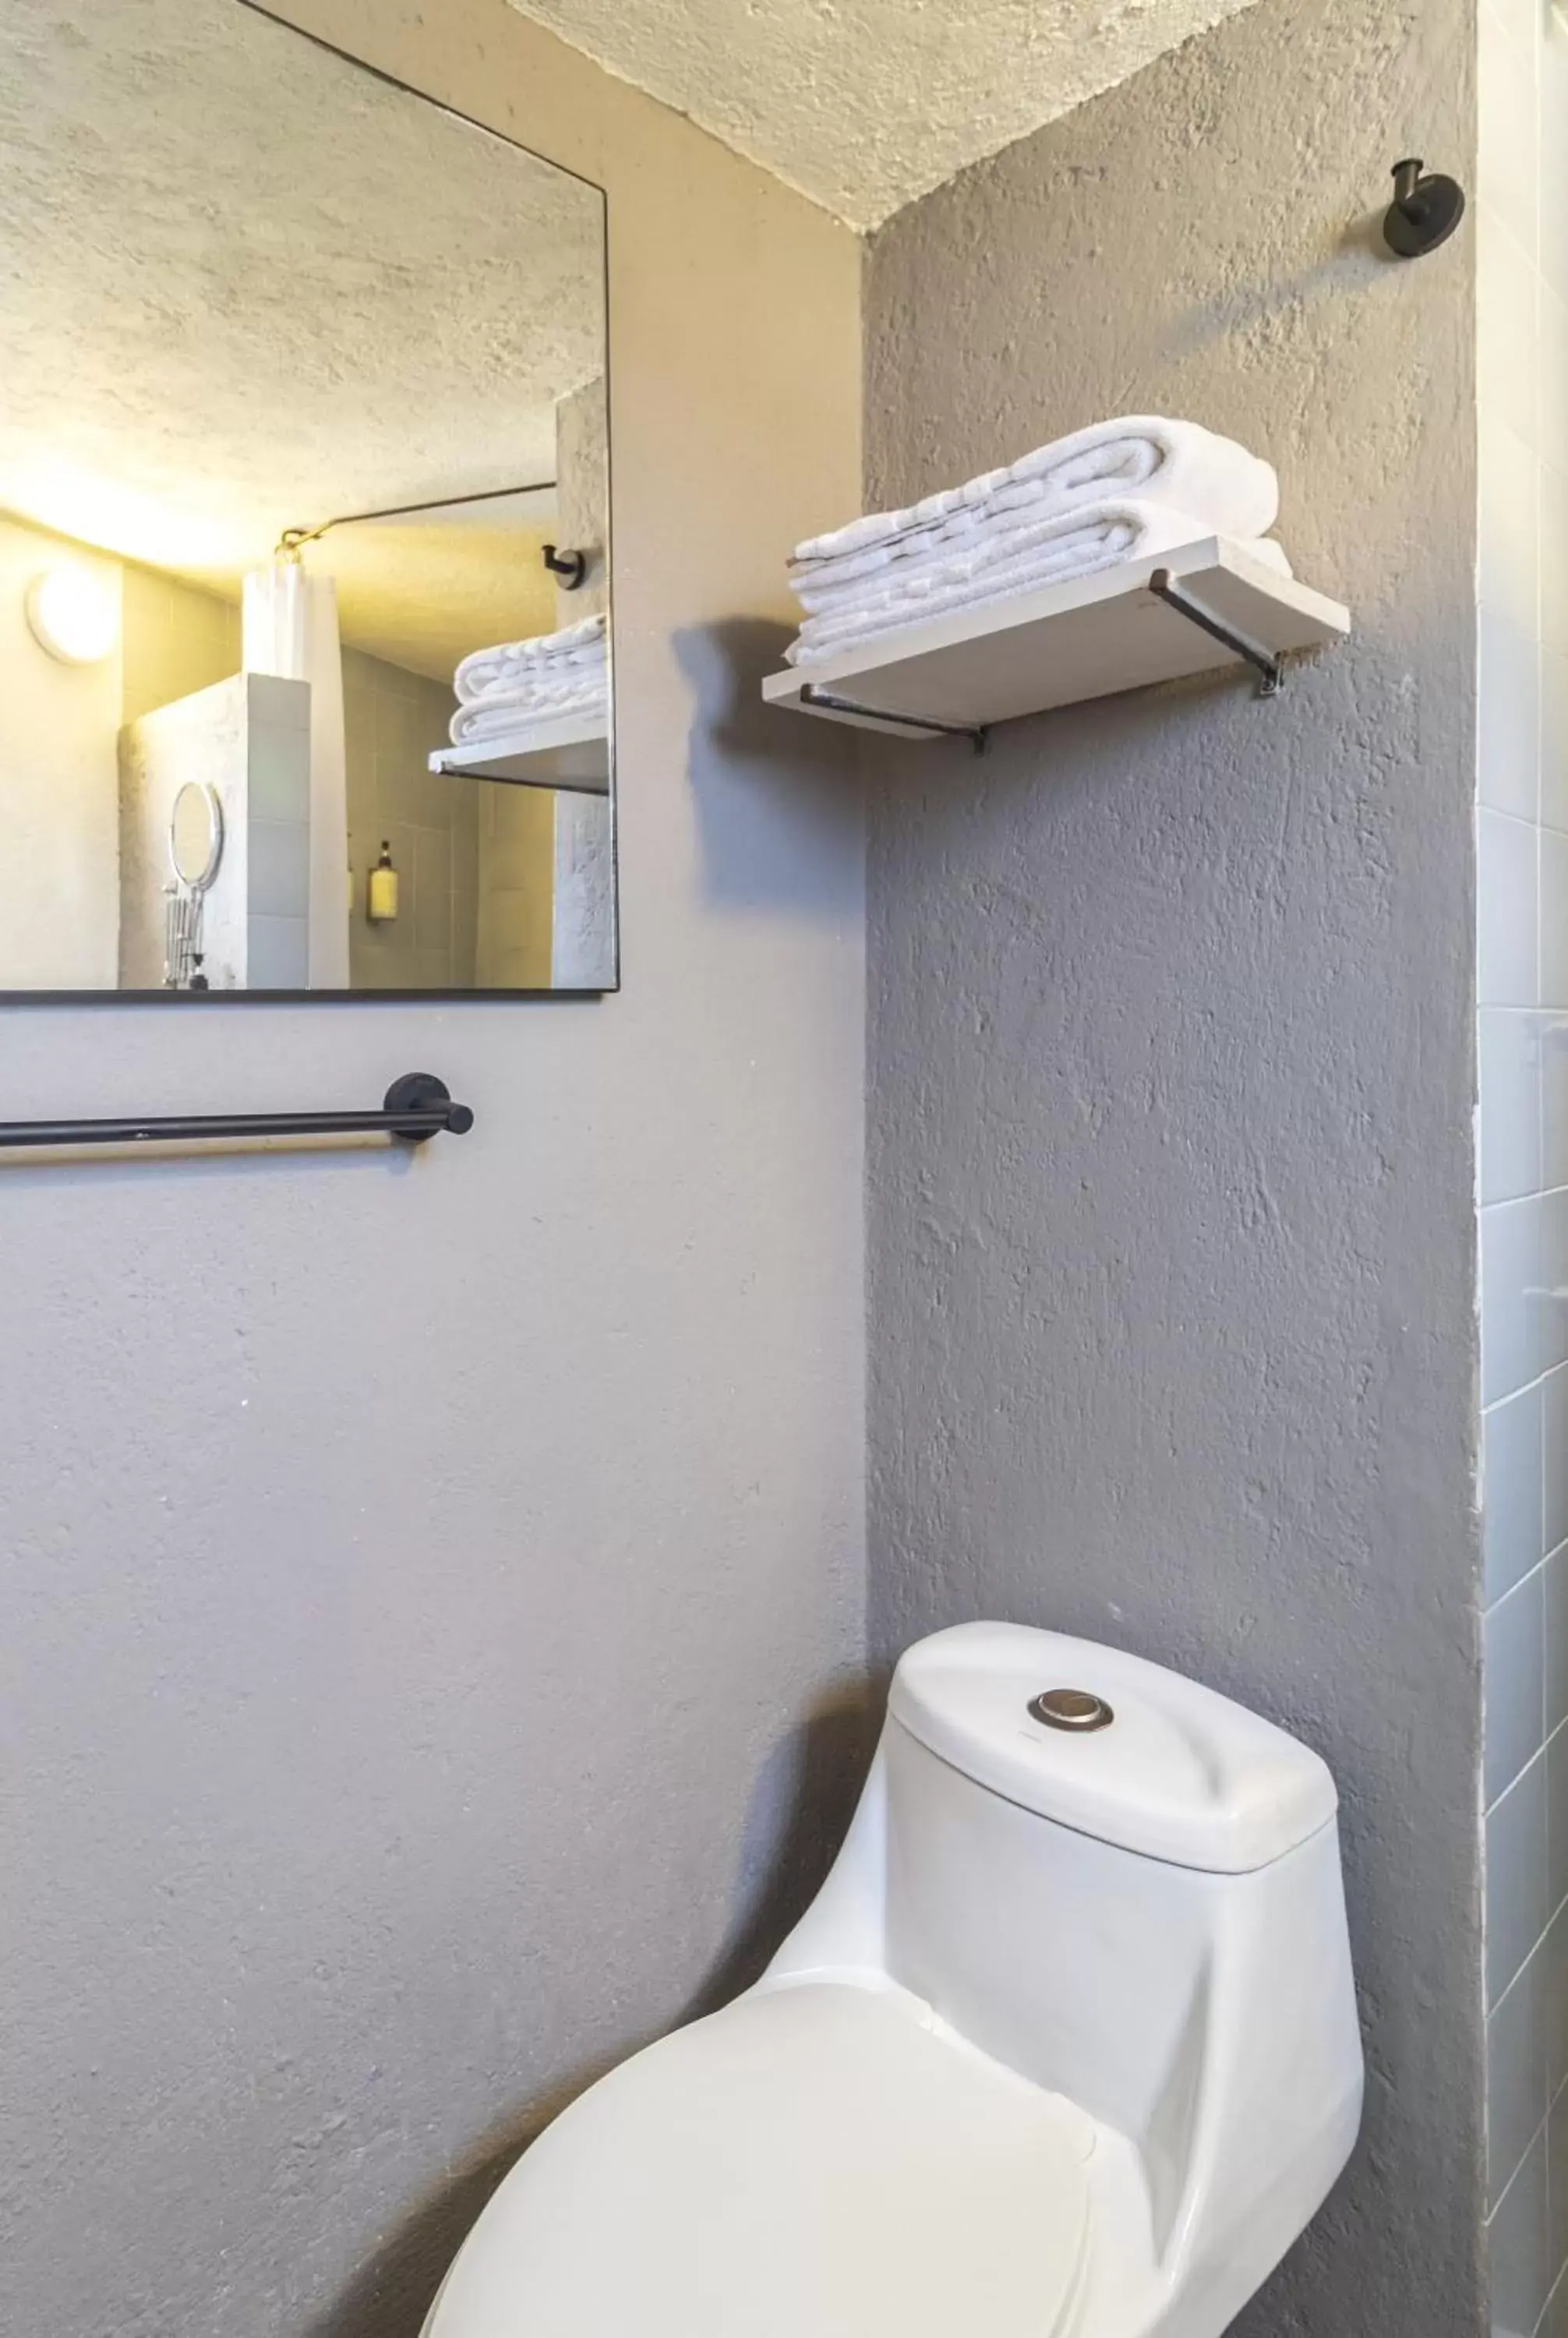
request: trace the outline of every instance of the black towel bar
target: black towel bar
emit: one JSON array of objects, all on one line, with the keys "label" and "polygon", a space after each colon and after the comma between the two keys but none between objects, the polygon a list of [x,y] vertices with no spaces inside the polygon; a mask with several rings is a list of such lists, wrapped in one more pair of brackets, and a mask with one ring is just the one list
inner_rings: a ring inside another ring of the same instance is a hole
[{"label": "black towel bar", "polygon": [[404,1076],[391,1084],[380,1110],[267,1114],[239,1114],[0,1123],[0,1147],[123,1144],[172,1140],[236,1139],[382,1133],[416,1144],[440,1132],[463,1135],[474,1125],[473,1110],[453,1101],[444,1081],[424,1073]]}]

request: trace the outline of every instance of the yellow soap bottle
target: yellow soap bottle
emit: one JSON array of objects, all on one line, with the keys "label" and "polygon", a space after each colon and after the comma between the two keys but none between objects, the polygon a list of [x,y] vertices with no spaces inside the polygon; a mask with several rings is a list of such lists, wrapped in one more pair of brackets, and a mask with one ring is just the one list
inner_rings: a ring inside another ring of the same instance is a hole
[{"label": "yellow soap bottle", "polygon": [[378,860],[368,874],[367,913],[372,922],[390,922],[397,918],[398,909],[398,874],[392,863],[388,840],[383,840]]}]

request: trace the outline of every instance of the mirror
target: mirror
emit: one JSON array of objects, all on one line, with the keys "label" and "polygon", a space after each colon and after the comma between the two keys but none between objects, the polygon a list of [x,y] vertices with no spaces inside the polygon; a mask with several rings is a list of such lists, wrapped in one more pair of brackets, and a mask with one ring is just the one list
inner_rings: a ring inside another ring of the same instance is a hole
[{"label": "mirror", "polygon": [[176,880],[195,892],[205,890],[216,875],[222,850],[222,816],[220,801],[212,786],[192,781],[184,783],[177,794],[170,820],[169,840],[170,862]]},{"label": "mirror", "polygon": [[176,997],[612,989],[618,979],[603,195],[586,182],[279,24],[242,0],[140,0],[133,13],[32,0],[0,16],[0,993]]}]

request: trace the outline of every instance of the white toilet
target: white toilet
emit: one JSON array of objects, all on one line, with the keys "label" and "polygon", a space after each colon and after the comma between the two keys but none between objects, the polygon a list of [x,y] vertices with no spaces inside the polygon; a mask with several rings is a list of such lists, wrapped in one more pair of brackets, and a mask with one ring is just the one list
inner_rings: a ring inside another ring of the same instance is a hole
[{"label": "white toilet", "polygon": [[1182,1676],[1094,1644],[1009,1625],[972,1624],[917,1643],[898,1664],[877,1755],[845,1844],[822,1891],[758,1984],[728,2008],[641,2051],[578,2099],[525,2154],[479,2218],[431,2310],[426,2338],[1218,2338],[1312,2216],[1349,2153],[1359,2122],[1363,2075],[1343,1901],[1333,1781],[1320,1758],[1268,1722]]}]

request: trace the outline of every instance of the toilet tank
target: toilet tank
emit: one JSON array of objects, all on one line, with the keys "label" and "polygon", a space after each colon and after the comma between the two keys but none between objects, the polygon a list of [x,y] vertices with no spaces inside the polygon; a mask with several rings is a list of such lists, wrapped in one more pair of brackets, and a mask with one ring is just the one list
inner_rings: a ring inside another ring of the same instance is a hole
[{"label": "toilet tank", "polygon": [[1066,2096],[1132,2142],[1146,2168],[1158,2246],[1170,2242],[1197,2186],[1240,2207],[1315,2151],[1338,2169],[1359,2120],[1361,2068],[1331,1775],[1318,1756],[1271,1724],[1196,1683],[1122,1652],[1021,1626],[976,1623],[936,1635],[908,1650],[897,1669],[877,1764],[838,1870],[774,1970],[780,1978],[820,1961],[873,1961],[970,2042],[1040,2086]]}]

